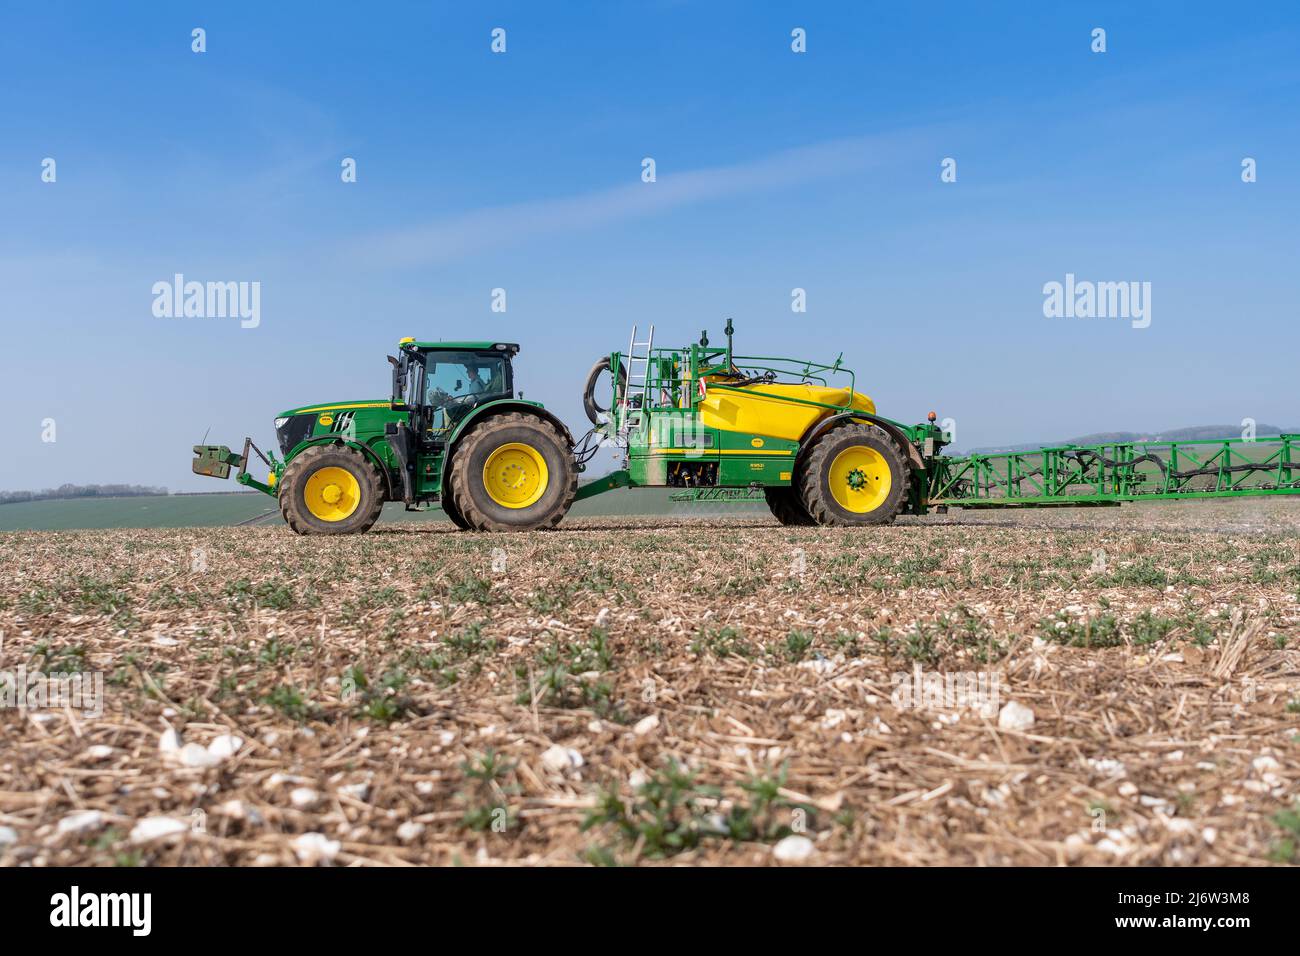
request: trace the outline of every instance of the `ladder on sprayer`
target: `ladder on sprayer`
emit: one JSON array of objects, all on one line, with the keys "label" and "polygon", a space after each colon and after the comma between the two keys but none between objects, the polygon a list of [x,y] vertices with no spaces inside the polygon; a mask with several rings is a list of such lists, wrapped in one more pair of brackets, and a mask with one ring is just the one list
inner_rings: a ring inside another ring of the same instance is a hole
[{"label": "ladder on sprayer", "polygon": [[[648,393],[650,381],[649,370],[653,346],[654,327],[651,323],[647,340],[641,343],[636,340],[637,326],[633,324],[627,358],[626,379],[622,393],[620,408],[620,437],[625,437],[631,426],[628,415],[631,396],[635,390],[642,394],[641,408],[645,408],[649,403]],[[644,349],[644,353],[638,354],[638,349]]]}]

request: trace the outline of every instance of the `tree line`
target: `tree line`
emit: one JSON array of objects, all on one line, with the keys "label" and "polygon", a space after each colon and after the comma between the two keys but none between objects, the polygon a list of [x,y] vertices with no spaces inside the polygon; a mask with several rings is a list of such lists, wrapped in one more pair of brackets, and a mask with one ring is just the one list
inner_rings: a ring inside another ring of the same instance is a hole
[{"label": "tree line", "polygon": [[66,483],[56,488],[33,491],[0,491],[0,504],[34,501],[102,497],[124,497],[165,495],[169,493],[167,488],[137,485],[119,484],[103,484],[81,485]]}]

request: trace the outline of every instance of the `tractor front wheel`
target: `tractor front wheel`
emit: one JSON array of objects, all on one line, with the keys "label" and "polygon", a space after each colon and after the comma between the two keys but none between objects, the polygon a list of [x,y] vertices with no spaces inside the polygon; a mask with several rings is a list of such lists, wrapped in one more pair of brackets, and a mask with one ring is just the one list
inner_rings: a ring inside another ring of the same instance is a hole
[{"label": "tractor front wheel", "polygon": [[377,469],[359,452],[340,444],[308,447],[290,461],[280,483],[278,497],[283,517],[294,532],[305,535],[346,534],[362,533],[370,529],[379,518],[384,500],[382,479]]},{"label": "tractor front wheel", "polygon": [[451,492],[457,509],[472,529],[488,531],[530,530],[556,527],[572,505],[577,489],[577,473],[570,445],[552,424],[537,416],[520,413],[507,413],[492,417],[472,429],[454,448],[451,466]]},{"label": "tractor front wheel", "polygon": [[803,463],[799,477],[800,495],[804,508],[821,525],[877,525],[891,523],[904,506],[909,478],[906,464],[898,446],[881,430],[865,423],[853,423],[834,428],[816,440]]}]

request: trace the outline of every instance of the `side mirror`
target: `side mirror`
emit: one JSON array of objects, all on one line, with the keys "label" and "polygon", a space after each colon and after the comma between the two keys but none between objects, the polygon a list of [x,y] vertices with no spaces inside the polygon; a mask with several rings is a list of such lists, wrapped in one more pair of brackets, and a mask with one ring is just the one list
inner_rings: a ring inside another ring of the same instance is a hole
[{"label": "side mirror", "polygon": [[391,355],[386,358],[392,366],[391,404],[398,406],[403,405],[405,384],[401,360]]}]

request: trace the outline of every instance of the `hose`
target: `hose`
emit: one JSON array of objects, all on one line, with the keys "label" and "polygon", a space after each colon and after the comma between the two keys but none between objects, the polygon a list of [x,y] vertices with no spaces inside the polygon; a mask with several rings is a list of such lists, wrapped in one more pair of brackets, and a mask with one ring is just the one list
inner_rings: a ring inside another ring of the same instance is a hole
[{"label": "hose", "polygon": [[[595,362],[588,375],[583,390],[583,409],[594,426],[603,425],[602,416],[608,416],[610,409],[601,407],[595,400],[595,392],[601,375],[611,369],[611,359],[607,356]],[[620,361],[618,381],[614,390],[615,399],[627,390],[627,370],[625,365]]]}]

